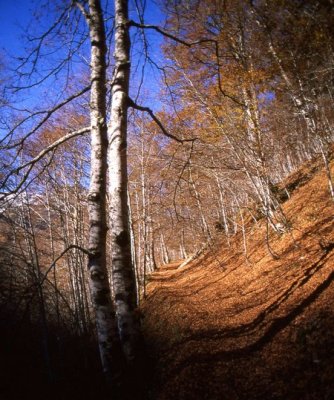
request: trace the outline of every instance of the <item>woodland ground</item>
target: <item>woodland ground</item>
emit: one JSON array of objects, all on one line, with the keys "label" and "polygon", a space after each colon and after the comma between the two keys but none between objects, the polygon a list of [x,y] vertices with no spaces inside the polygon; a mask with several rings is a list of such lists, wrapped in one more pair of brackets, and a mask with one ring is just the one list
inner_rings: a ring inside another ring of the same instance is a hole
[{"label": "woodland ground", "polygon": [[145,333],[155,365],[155,370],[150,398],[157,400],[177,399],[182,400],[256,400],[329,400],[334,399],[334,247],[334,204],[329,195],[326,176],[319,163],[310,162],[290,177],[284,183],[291,193],[291,198],[286,200],[282,206],[291,228],[283,234],[270,233],[270,247],[279,256],[273,260],[266,245],[266,224],[262,221],[249,223],[247,230],[248,261],[244,258],[241,232],[236,236],[230,249],[222,242],[183,268],[179,268],[182,261],[163,266],[151,275],[147,290],[148,295],[143,305]]},{"label": "woodland ground", "polygon": [[[141,306],[147,348],[152,364],[148,372],[148,400],[328,400],[334,399],[334,239],[334,204],[329,195],[325,173],[320,162],[309,162],[286,180],[282,186],[288,188],[291,198],[285,200],[282,206],[289,223],[289,230],[282,234],[270,233],[270,246],[278,257],[273,259],[266,245],[266,224],[261,219],[256,223],[249,219],[247,227],[248,259],[244,257],[241,231],[234,237],[229,249],[224,241],[217,243],[204,254],[184,267],[180,268],[181,261],[162,266],[148,278],[147,295]],[[10,316],[0,319],[0,400],[13,400],[26,398],[67,400],[80,399],[110,399],[103,389],[96,345],[91,338],[74,339],[50,328],[50,345],[57,357],[53,357],[53,363],[57,365],[57,374],[53,377],[54,383],[50,384],[41,352],[42,348],[35,333],[40,327],[31,328],[28,321],[11,321]],[[61,347],[58,340],[62,336]]]}]

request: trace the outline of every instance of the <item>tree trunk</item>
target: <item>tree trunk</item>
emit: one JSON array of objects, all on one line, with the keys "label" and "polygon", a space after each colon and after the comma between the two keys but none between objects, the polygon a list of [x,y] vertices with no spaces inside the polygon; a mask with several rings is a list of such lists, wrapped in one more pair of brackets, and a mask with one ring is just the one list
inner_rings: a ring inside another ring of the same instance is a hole
[{"label": "tree trunk", "polygon": [[130,42],[128,20],[128,7],[127,0],[115,0],[115,69],[114,80],[112,84],[112,101],[110,123],[108,128],[109,144],[109,188],[112,252],[113,286],[118,327],[123,352],[129,366],[133,366],[138,357],[141,339],[140,326],[136,311],[137,301],[135,273],[132,262],[131,251],[130,230],[128,204],[127,165],[127,116],[130,68]]},{"label": "tree trunk", "polygon": [[197,205],[200,216],[201,222],[201,227],[204,238],[207,241],[211,241],[212,237],[211,232],[205,217],[202,205],[201,199],[192,176],[192,171],[191,164],[189,161],[189,182],[193,191],[193,192]]},{"label": "tree trunk", "polygon": [[112,382],[115,368],[113,357],[116,348],[115,321],[110,292],[106,262],[106,234],[107,230],[106,217],[106,185],[107,151],[106,98],[106,42],[103,18],[99,0],[89,0],[89,24],[91,47],[91,90],[90,107],[91,129],[91,168],[90,185],[88,197],[89,225],[89,257],[88,261],[90,289],[93,306],[95,311],[98,341],[103,369],[108,381]]},{"label": "tree trunk", "polygon": [[170,261],[169,252],[168,254],[168,249],[165,243],[164,234],[162,230],[160,228],[161,233],[160,235],[161,253],[160,257],[163,264],[168,264]]}]

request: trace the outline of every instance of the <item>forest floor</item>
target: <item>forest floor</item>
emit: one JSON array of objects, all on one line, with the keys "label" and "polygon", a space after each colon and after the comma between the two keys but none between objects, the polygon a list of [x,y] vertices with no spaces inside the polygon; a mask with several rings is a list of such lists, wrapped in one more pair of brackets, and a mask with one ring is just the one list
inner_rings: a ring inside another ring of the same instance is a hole
[{"label": "forest floor", "polygon": [[284,184],[293,195],[281,205],[290,227],[283,235],[271,231],[269,237],[270,247],[277,257],[273,259],[266,244],[266,225],[264,221],[249,222],[247,230],[247,260],[243,252],[243,241],[241,232],[234,237],[230,248],[224,243],[217,244],[204,254],[180,269],[181,261],[162,266],[150,276],[147,288],[147,297],[142,305],[144,326],[149,351],[154,363],[153,382],[149,398],[156,400],[205,400],[268,400],[272,399],[297,400],[334,400],[334,203],[330,199],[326,175],[319,162],[310,162],[287,179]]}]

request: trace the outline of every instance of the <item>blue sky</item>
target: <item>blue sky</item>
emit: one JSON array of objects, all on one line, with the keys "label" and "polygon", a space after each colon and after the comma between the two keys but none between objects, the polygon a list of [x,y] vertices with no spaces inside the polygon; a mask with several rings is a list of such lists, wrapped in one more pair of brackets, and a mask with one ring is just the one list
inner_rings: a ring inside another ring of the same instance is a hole
[{"label": "blue sky", "polygon": [[[45,2],[41,0],[0,0],[1,11],[0,16],[0,55],[4,60],[5,64],[9,67],[14,65],[11,61],[12,56],[16,56],[24,55],[25,33],[28,26],[34,19],[34,12]],[[146,10],[146,23],[161,25],[164,21],[164,17],[154,2],[154,0],[148,0]],[[153,71],[148,65],[146,71],[146,75],[144,88],[156,96],[159,90],[158,73]],[[161,60],[162,56],[160,50],[160,46],[162,39],[160,35],[151,31],[147,31],[147,35],[150,43],[150,55],[157,60]],[[136,63],[136,59],[133,59],[133,68]],[[158,103],[152,103],[156,106],[152,108],[157,108]],[[134,81],[132,86],[136,86]],[[29,101],[33,102],[33,99],[29,96],[32,99]],[[133,54],[137,53],[134,50]],[[112,4],[111,0],[108,1]]]},{"label": "blue sky", "polygon": [[[30,0],[0,0],[0,49],[3,51],[8,51],[13,54],[17,50],[21,49],[22,42],[21,37],[24,32],[24,28],[26,27],[33,17],[33,13],[39,3],[38,1]],[[146,17],[148,23],[159,24],[163,22],[163,16],[158,8],[152,0],[147,2]]]},{"label": "blue sky", "polygon": [[23,28],[27,25],[32,16],[32,11],[33,3],[29,1],[19,0],[12,1],[4,0],[0,0],[0,48],[2,53],[6,53],[8,52],[13,55],[18,50],[22,49],[22,42],[21,37],[23,32]]}]

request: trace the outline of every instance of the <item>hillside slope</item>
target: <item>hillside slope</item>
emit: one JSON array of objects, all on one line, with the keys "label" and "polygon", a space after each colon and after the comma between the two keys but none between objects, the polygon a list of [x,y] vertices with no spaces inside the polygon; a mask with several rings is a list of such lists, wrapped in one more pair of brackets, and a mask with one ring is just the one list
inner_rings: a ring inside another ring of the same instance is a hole
[{"label": "hillside slope", "polygon": [[180,262],[164,266],[152,275],[148,287],[148,295],[143,305],[145,334],[148,338],[148,345],[155,365],[151,398],[155,400],[184,399],[234,400],[271,399],[325,400],[334,399],[334,235],[334,205],[329,196],[325,172],[319,167],[310,164],[288,179],[288,184],[294,188],[293,195],[282,206],[292,228],[282,235],[270,233],[270,246],[280,257],[274,260],[265,244],[266,228],[263,220],[249,226],[247,235],[248,261],[244,258],[242,236],[237,234],[230,249],[222,243],[183,268],[179,268]]}]

